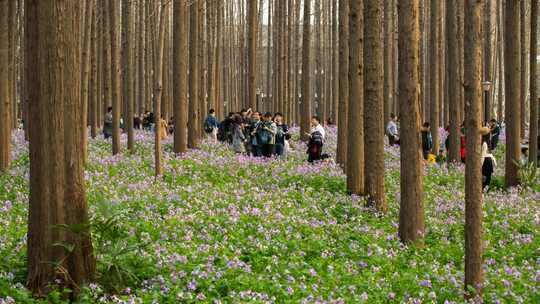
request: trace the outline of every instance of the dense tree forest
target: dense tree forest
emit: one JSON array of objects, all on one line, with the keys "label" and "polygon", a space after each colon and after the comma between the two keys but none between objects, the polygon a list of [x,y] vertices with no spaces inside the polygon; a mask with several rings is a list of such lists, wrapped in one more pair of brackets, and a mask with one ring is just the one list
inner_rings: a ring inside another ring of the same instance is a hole
[{"label": "dense tree forest", "polygon": [[[0,227],[0,262],[0,303],[73,301],[137,303],[180,302],[330,302],[402,303],[482,301],[489,303],[539,302],[539,217],[540,213],[538,52],[539,0],[165,0],[0,0]],[[280,144],[278,133],[289,156],[264,160],[255,155]],[[320,135],[315,164],[304,163],[311,154]],[[264,141],[258,127],[268,131],[274,140]]]}]

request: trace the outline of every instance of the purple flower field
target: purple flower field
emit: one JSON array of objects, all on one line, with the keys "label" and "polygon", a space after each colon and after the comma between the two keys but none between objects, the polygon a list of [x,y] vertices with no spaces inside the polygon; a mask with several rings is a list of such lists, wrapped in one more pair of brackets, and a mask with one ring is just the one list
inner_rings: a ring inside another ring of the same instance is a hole
[{"label": "purple flower field", "polygon": [[[111,157],[110,144],[102,139],[90,140],[86,178],[94,245],[99,267],[97,281],[83,288],[80,303],[463,303],[464,167],[450,168],[434,165],[425,168],[425,197],[426,229],[425,246],[421,249],[402,246],[397,235],[399,206],[399,149],[387,147],[385,176],[389,213],[382,216],[365,207],[363,198],[346,195],[345,177],[340,167],[332,162],[309,165],[305,162],[305,145],[294,142],[294,148],[284,160],[268,160],[236,155],[223,145],[215,146],[204,143],[201,149],[177,157],[172,153],[171,138],[164,142],[164,177],[155,181],[153,174],[153,134],[138,131],[136,151]],[[540,183],[533,188],[489,191],[484,197],[485,269],[484,299],[486,303],[540,303]],[[32,299],[25,287],[25,270],[28,193],[28,151],[21,132],[13,136],[13,166],[6,176],[0,176],[0,303],[63,303],[61,295],[41,300]],[[336,129],[329,129],[326,152],[335,155]],[[496,181],[501,179],[505,168],[497,167]],[[495,155],[502,158],[501,149]],[[498,159],[501,167],[505,161]]]}]

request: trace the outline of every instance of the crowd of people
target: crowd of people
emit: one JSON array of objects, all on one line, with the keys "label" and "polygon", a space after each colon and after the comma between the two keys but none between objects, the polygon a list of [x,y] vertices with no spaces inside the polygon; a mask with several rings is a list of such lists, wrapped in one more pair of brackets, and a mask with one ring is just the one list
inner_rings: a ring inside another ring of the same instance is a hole
[{"label": "crowd of people", "polygon": [[[289,127],[284,121],[284,117],[282,113],[277,112],[273,114],[269,112],[263,113],[249,109],[244,109],[237,113],[232,112],[222,121],[219,123],[215,116],[215,112],[212,108],[204,122],[204,129],[209,139],[216,142],[218,141],[229,144],[232,150],[236,153],[250,155],[254,157],[284,157],[290,149],[290,143],[291,135],[289,131]],[[321,152],[323,146],[326,133],[317,116],[311,117],[311,132],[305,135],[309,136],[308,147],[308,161],[313,162],[328,157]]]},{"label": "crowd of people", "polygon": [[[283,113],[263,113],[249,109],[244,109],[239,112],[230,112],[222,122],[218,120],[214,109],[210,109],[202,127],[209,140],[215,143],[220,142],[228,144],[235,153],[250,155],[254,157],[284,157],[290,149],[290,142],[291,136],[288,125],[284,121]],[[482,171],[484,178],[484,187],[488,186],[497,163],[495,158],[491,152],[497,148],[502,127],[505,125],[493,119],[481,128],[482,140],[482,158],[483,164]],[[311,131],[305,134],[308,139],[307,160],[313,162],[329,158],[328,154],[323,153],[323,149],[326,133],[317,116],[312,116],[311,121]],[[442,163],[446,161],[449,148],[449,136],[445,139],[443,148],[433,152],[434,147],[430,123],[425,121],[420,129],[421,147],[426,163]],[[393,112],[386,127],[386,135],[390,146],[400,145],[399,130],[399,119]],[[134,116],[134,129],[153,130],[155,118],[153,113],[147,111],[140,116]],[[104,125],[103,132],[106,139],[112,137],[113,121],[112,108],[109,107],[104,119]],[[161,138],[163,139],[174,132],[173,118],[168,122],[162,118],[158,121],[161,125]],[[460,129],[460,159],[465,164],[467,153],[465,135],[465,125],[463,123]],[[527,160],[528,146],[523,144],[521,162],[526,164]],[[120,127],[124,128],[124,121],[120,119]],[[445,130],[449,134],[449,125]]]}]

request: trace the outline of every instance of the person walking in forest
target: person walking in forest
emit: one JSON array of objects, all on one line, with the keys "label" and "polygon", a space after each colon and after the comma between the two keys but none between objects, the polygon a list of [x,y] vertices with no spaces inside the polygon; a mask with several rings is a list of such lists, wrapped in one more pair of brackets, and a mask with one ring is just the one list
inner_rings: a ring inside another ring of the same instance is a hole
[{"label": "person walking in forest", "polygon": [[429,122],[425,122],[422,127],[421,129],[422,145],[423,156],[425,160],[428,160],[429,154],[431,153],[433,146],[433,142],[431,132],[430,124]]},{"label": "person walking in forest", "polygon": [[316,161],[321,160],[322,150],[324,144],[325,136],[326,136],[324,128],[320,125],[320,121],[317,116],[313,116],[311,120],[311,131],[308,135],[309,137],[307,155],[308,153],[308,163],[312,163]]},{"label": "person walking in forest", "polygon": [[113,115],[112,111],[113,109],[112,107],[108,107],[107,112],[104,118],[104,125],[103,130],[104,138],[107,139],[111,137],[112,137],[113,129]]},{"label": "person walking in forest", "polygon": [[160,127],[160,134],[161,140],[165,140],[168,136],[168,124],[166,120],[162,117],[159,119]]},{"label": "person walking in forest", "polygon": [[482,177],[483,189],[490,186],[492,175],[497,164],[495,158],[489,151],[488,145],[485,141],[483,144],[482,142]]},{"label": "person walking in forest", "polygon": [[245,146],[246,138],[244,131],[245,123],[244,125],[243,119],[240,115],[236,115],[233,117],[232,132],[232,148],[234,152],[238,154],[242,154],[246,152]]},{"label": "person walking in forest", "polygon": [[235,113],[231,112],[230,111],[228,115],[219,125],[219,127],[217,137],[219,141],[224,142],[231,144],[232,144],[232,138],[234,119]]},{"label": "person walking in forest", "polygon": [[277,125],[272,121],[273,115],[268,111],[263,117],[262,121],[259,125],[256,132],[257,136],[258,145],[262,147],[262,155],[265,157],[272,157],[275,152],[275,143],[277,131]]},{"label": "person walking in forest", "polygon": [[259,143],[257,134],[257,130],[261,124],[260,113],[256,111],[251,114],[251,119],[247,128],[248,138],[247,146],[248,151],[252,156],[257,157],[262,156],[262,147]]},{"label": "person walking in forest", "polygon": [[501,129],[500,126],[495,119],[492,119],[490,122],[490,142],[491,144],[489,148],[493,151],[494,150],[497,148],[498,143]]},{"label": "person walking in forest", "polygon": [[284,155],[285,151],[285,143],[289,134],[289,129],[287,124],[283,122],[283,115],[279,112],[274,115],[274,121],[276,125],[277,129],[275,148],[275,150],[276,156],[281,157]]},{"label": "person walking in forest", "polygon": [[394,146],[397,142],[398,134],[398,130],[396,120],[396,115],[393,113],[391,113],[389,122],[388,123],[386,128],[386,132],[389,140],[389,144],[390,146]]},{"label": "person walking in forest", "polygon": [[210,109],[208,115],[205,120],[203,126],[204,130],[207,135],[209,140],[214,143],[217,143],[217,133],[219,126],[218,120],[216,119],[215,115],[215,111],[214,109]]}]

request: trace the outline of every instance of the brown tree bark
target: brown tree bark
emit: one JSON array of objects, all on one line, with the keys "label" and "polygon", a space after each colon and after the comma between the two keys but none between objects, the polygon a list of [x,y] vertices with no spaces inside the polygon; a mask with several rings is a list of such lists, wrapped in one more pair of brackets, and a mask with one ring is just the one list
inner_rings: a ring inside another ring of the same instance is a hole
[{"label": "brown tree bark", "polygon": [[447,0],[447,15],[446,19],[448,32],[448,63],[449,75],[448,83],[451,99],[449,100],[450,110],[450,126],[448,158],[449,162],[460,162],[460,120],[461,104],[459,98],[459,92],[462,88],[459,75],[459,62],[458,33],[457,4],[455,0]]},{"label": "brown tree bark", "polygon": [[337,162],[345,169],[347,168],[346,163],[347,158],[348,116],[349,94],[349,83],[348,79],[349,65],[349,0],[339,0],[339,52],[339,108],[338,129]]},{"label": "brown tree bark", "polygon": [[198,148],[199,136],[199,131],[200,127],[198,123],[199,121],[199,61],[198,55],[199,41],[198,37],[199,27],[199,11],[197,6],[192,3],[190,6],[190,12],[189,19],[190,23],[189,30],[190,34],[189,43],[189,107],[188,132],[188,147],[194,149]]},{"label": "brown tree bark", "polygon": [[383,21],[383,0],[365,0],[364,7],[364,19],[365,23],[364,32],[364,63],[365,72],[364,76],[365,80],[364,84],[365,104],[364,108],[365,146],[365,189],[368,196],[368,204],[376,207],[378,211],[385,213],[387,210],[384,187],[384,148],[384,99],[383,95],[384,85],[384,72],[383,63],[384,55],[382,39]]},{"label": "brown tree bark", "polygon": [[401,197],[399,221],[399,233],[402,243],[414,243],[420,241],[424,238],[423,182],[422,156],[420,134],[420,121],[418,71],[419,60],[418,55],[419,28],[418,15],[419,11],[418,0],[400,0],[398,11],[399,32],[398,36],[399,54],[399,104],[401,112],[408,115],[401,115],[401,141],[400,145],[401,155]]},{"label": "brown tree bark", "polygon": [[310,58],[311,51],[310,42],[310,32],[311,0],[304,0],[304,12],[302,46],[303,53],[302,64],[302,98],[301,129],[301,135],[303,140],[307,140],[305,133],[309,133],[310,129],[311,103],[311,94],[310,77],[311,73]]},{"label": "brown tree bark", "polygon": [[257,0],[248,0],[248,8],[247,10],[249,22],[248,29],[248,45],[249,49],[248,54],[248,96],[249,104],[252,109],[256,109],[257,105],[256,94],[256,78],[257,56],[257,46],[258,20]]},{"label": "brown tree bark", "polygon": [[93,21],[94,5],[93,0],[85,0],[85,10],[84,25],[82,45],[82,79],[81,83],[82,101],[82,106],[80,118],[81,127],[82,131],[81,136],[81,143],[84,162],[87,158],[88,134],[88,113],[90,82],[90,73],[91,41],[92,19]]},{"label": "brown tree bark", "polygon": [[188,89],[187,76],[187,63],[188,43],[187,24],[184,20],[187,16],[187,0],[175,0],[173,10],[173,84],[173,103],[175,131],[174,136],[174,153],[183,153],[187,151],[187,139],[188,121],[187,112],[188,108],[187,103],[187,95]]},{"label": "brown tree bark", "polygon": [[113,155],[119,154],[121,149],[120,144],[120,122],[121,102],[122,98],[121,93],[121,65],[120,61],[121,57],[120,32],[120,1],[109,0],[109,21],[110,29],[111,71],[111,80],[112,102],[113,127],[112,142],[112,151]]},{"label": "brown tree bark", "polygon": [[147,88],[146,83],[146,74],[147,74],[145,62],[146,60],[146,49],[147,45],[145,43],[146,30],[145,13],[145,6],[144,1],[140,0],[138,4],[138,29],[137,33],[138,55],[138,76],[137,76],[139,85],[138,86],[137,98],[138,108],[138,114],[140,115],[145,112],[146,108],[146,92]]},{"label": "brown tree bark", "polygon": [[11,110],[9,90],[10,81],[9,80],[9,71],[8,66],[11,64],[9,58],[7,50],[9,47],[8,33],[9,29],[8,21],[9,19],[8,0],[1,0],[0,3],[0,79],[0,174],[8,169],[10,163],[11,143]]},{"label": "brown tree bark", "polygon": [[520,20],[519,27],[520,35],[520,64],[521,68],[520,72],[520,76],[514,76],[516,77],[520,77],[520,118],[519,122],[520,126],[520,138],[521,140],[525,139],[526,121],[526,110],[527,88],[527,75],[526,71],[527,61],[527,50],[526,46],[527,34],[527,0],[519,0],[520,8]]},{"label": "brown tree bark", "polygon": [[520,32],[520,12],[519,1],[506,1],[505,8],[504,62],[505,96],[506,141],[505,170],[505,185],[508,187],[515,186],[519,183],[518,166],[515,162],[519,162],[520,156],[520,126],[521,118],[520,107],[521,103],[520,94],[520,77],[521,73],[520,54],[521,47]]},{"label": "brown tree bark", "polygon": [[539,108],[538,89],[538,68],[537,70],[538,38],[539,33],[538,28],[539,1],[531,1],[531,27],[530,34],[531,32],[530,47],[530,79],[529,83],[530,89],[530,120],[529,143],[529,161],[537,166],[538,166],[538,142],[539,122],[540,118],[538,112]]},{"label": "brown tree bark", "polygon": [[349,61],[349,88],[350,92],[348,122],[347,185],[348,191],[352,194],[361,195],[365,195],[364,146],[364,74],[363,51],[363,33],[364,29],[363,18],[363,1],[350,1],[350,27],[349,48],[350,52]]},{"label": "brown tree bark", "polygon": [[383,53],[384,51],[384,121],[385,127],[388,122],[390,118],[392,112],[393,100],[393,81],[394,77],[392,73],[393,71],[392,53],[393,45],[392,33],[393,25],[393,16],[394,12],[392,4],[393,0],[384,0],[384,47]]},{"label": "brown tree bark", "polygon": [[431,101],[430,108],[430,118],[431,132],[433,143],[432,153],[437,155],[439,148],[439,134],[438,130],[440,123],[439,114],[441,100],[440,99],[440,77],[439,70],[441,62],[440,54],[441,42],[439,29],[441,20],[440,3],[438,0],[430,0],[431,5],[430,10],[431,15],[430,48],[430,97]]},{"label": "brown tree bark", "polygon": [[125,129],[127,133],[127,147],[132,153],[134,149],[134,132],[133,128],[134,118],[134,100],[135,96],[134,87],[133,70],[135,67],[133,60],[133,52],[135,48],[133,44],[132,38],[133,9],[132,9],[130,0],[122,0],[122,82],[122,95],[125,112],[123,116],[124,117]]},{"label": "brown tree bark", "polygon": [[[482,19],[483,2],[476,0],[465,0],[465,20],[464,54],[465,80],[464,84],[465,96],[466,137],[467,151],[465,182],[465,289],[467,298],[481,297],[483,280],[482,266],[483,262],[483,242],[482,219],[483,215],[482,206],[482,167],[481,136],[480,131],[482,124],[482,26]],[[470,288],[475,289],[474,293],[470,293]]]},{"label": "brown tree bark", "polygon": [[161,6],[160,11],[157,42],[157,51],[154,64],[154,98],[155,96],[154,104],[155,126],[155,176],[157,177],[162,175],[162,159],[161,136],[162,128],[160,118],[161,120],[161,102],[163,86],[162,84],[163,76],[162,70],[163,68],[163,59],[165,35],[166,15],[168,12],[168,0],[161,0],[159,4]]},{"label": "brown tree bark", "polygon": [[[91,64],[90,87],[91,97],[89,100],[91,137],[95,139],[97,136],[99,123],[98,122],[98,104],[101,100],[99,95],[101,94],[99,78],[98,73],[98,64],[99,50],[97,41],[98,37],[98,18],[102,18],[101,14],[98,14],[98,8],[95,6],[92,20],[91,39],[91,60],[90,58]],[[96,3],[94,0],[94,7]]]},{"label": "brown tree bark", "polygon": [[48,1],[30,0],[25,2],[26,50],[25,58],[27,63],[36,69],[26,69],[30,122],[30,199],[28,221],[28,287],[36,296],[42,296],[51,291],[52,286],[59,285],[72,289],[76,294],[82,284],[87,283],[92,279],[95,269],[95,263],[91,241],[84,183],[83,158],[81,143],[80,115],[82,107],[80,85],[81,78],[80,53],[81,30],[80,25],[81,1]]}]

